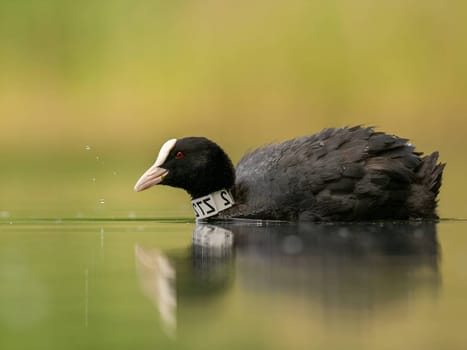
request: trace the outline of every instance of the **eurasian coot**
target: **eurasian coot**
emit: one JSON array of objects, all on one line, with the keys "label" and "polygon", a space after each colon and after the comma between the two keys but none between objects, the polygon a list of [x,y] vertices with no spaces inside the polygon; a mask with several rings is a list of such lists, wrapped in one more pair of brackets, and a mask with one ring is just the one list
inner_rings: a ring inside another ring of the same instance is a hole
[{"label": "eurasian coot", "polygon": [[436,219],[437,196],[441,185],[442,174],[445,164],[438,163],[438,152],[424,157],[406,139],[376,131],[370,127],[325,128],[319,133],[261,147],[243,156],[235,169],[227,154],[215,143],[203,137],[191,137],[169,140],[162,147],[155,163],[142,176],[135,185],[135,191],[141,191],[157,184],[167,185],[184,189],[191,195],[196,218],[245,218],[296,221],[342,221],[423,218]]}]

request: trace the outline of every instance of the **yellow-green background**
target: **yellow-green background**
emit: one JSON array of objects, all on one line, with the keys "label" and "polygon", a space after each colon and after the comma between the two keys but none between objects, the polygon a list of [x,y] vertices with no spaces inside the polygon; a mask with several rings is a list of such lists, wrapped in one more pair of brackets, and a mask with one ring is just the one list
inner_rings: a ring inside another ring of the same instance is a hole
[{"label": "yellow-green background", "polygon": [[448,163],[440,199],[440,214],[444,217],[467,217],[466,161],[467,63],[467,3],[461,0],[437,1],[335,1],[331,0],[275,1],[136,1],[0,0],[0,214],[2,218],[29,217],[93,217],[192,216],[186,194],[173,189],[159,188],[141,194],[132,192],[133,183],[154,160],[161,144],[168,138],[202,134],[219,142],[236,162],[244,151],[258,145],[318,131],[323,127],[366,124],[409,138],[424,152],[441,151],[441,160]]}]

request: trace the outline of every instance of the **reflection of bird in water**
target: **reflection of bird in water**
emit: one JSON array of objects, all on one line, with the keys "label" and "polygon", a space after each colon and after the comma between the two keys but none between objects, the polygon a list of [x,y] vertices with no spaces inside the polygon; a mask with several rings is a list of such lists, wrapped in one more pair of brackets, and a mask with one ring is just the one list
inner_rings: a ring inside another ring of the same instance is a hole
[{"label": "reflection of bird in water", "polygon": [[176,296],[176,292],[174,284],[176,275],[175,271],[171,264],[165,255],[156,249],[149,250],[141,247],[135,244],[136,267],[142,291],[145,295],[157,308],[164,325],[167,334],[174,337],[177,323],[176,314],[177,303]]},{"label": "reflection of bird in water", "polygon": [[347,221],[385,219],[436,218],[436,198],[439,192],[444,164],[437,164],[438,152],[424,157],[405,139],[357,126],[350,128],[326,129],[316,134],[262,147],[244,156],[235,169],[226,153],[215,143],[205,138],[193,137],[169,140],[162,147],[154,165],[143,174],[135,186],[135,191],[141,191],[157,184],[167,185],[184,189],[191,195],[197,218],[215,217],[228,218],[250,218],[293,221]]},{"label": "reflection of bird in water", "polygon": [[373,310],[391,310],[425,294],[436,297],[441,281],[439,270],[439,249],[436,234],[436,224],[432,222],[386,222],[346,224],[314,223],[291,224],[274,222],[243,220],[232,220],[214,224],[197,224],[193,233],[192,247],[182,250],[163,253],[157,249],[135,246],[136,266],[142,291],[158,309],[168,334],[173,335],[178,322],[180,328],[185,319],[193,320],[193,314],[210,307],[216,307],[216,314],[222,314],[225,303],[215,302],[227,294],[234,284],[242,291],[240,303],[247,302],[249,298],[258,298],[272,307],[268,302],[277,303],[279,294],[284,307],[298,305],[302,308],[308,305],[316,314],[316,308],[321,308],[324,314],[339,319],[347,315],[366,318]]},{"label": "reflection of bird in water", "polygon": [[[235,254],[228,257],[236,260],[236,276],[246,288],[266,295],[279,292],[300,296],[319,303],[328,311],[338,309],[340,313],[344,310],[362,311],[378,306],[390,305],[409,299],[415,291],[425,290],[436,294],[440,284],[438,265],[439,248],[436,236],[436,227],[434,222],[393,222],[341,224],[308,223],[300,224],[233,222],[216,225],[198,225],[193,236],[206,231],[205,226],[218,227],[233,232],[235,240]],[[205,263],[209,263],[208,244],[197,245],[194,238],[194,250],[204,251]],[[217,239],[213,241],[212,251],[217,251]]]}]

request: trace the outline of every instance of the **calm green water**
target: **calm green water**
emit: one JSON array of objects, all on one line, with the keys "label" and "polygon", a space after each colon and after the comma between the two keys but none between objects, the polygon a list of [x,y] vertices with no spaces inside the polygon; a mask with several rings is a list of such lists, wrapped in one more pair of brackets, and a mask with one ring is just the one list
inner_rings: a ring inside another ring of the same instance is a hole
[{"label": "calm green water", "polygon": [[444,221],[433,223],[316,224],[299,225],[251,222],[222,223],[202,225],[185,220],[114,221],[98,220],[1,220],[0,225],[0,344],[2,349],[221,349],[225,348],[238,349],[466,349],[467,337],[464,329],[467,316],[466,221]]}]

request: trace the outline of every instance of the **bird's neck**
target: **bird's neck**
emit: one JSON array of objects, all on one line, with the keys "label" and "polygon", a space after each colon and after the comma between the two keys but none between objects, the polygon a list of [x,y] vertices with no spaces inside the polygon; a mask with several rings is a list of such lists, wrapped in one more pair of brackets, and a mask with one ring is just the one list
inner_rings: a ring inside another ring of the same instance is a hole
[{"label": "bird's neck", "polygon": [[234,199],[231,193],[235,183],[235,169],[230,159],[220,147],[216,156],[213,156],[209,165],[194,174],[187,183],[185,188],[192,198],[192,202],[197,218],[214,216],[218,213],[231,207],[234,203]]},{"label": "bird's neck", "polygon": [[188,192],[192,199],[203,197],[215,192],[223,190],[232,191],[235,183],[235,170],[232,163],[228,157],[224,153],[224,158],[222,162],[218,162],[199,173],[195,173],[184,186],[180,186]]}]

